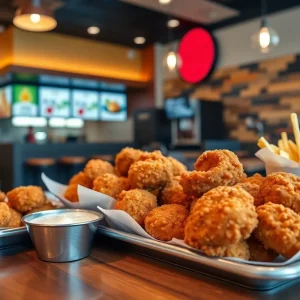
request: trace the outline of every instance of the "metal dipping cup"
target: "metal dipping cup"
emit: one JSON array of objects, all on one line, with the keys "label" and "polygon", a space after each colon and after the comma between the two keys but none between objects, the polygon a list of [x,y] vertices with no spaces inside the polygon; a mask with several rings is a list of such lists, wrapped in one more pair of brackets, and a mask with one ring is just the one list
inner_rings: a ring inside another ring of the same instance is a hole
[{"label": "metal dipping cup", "polygon": [[[39,258],[44,261],[55,262],[66,262],[78,260],[88,256],[89,255],[92,244],[99,222],[103,219],[103,215],[99,212],[79,209],[57,209],[55,210],[51,210],[38,212],[27,215],[22,219],[26,226]],[[82,222],[79,223],[58,225],[53,224],[49,225],[32,223],[31,221],[42,216],[56,215],[65,213],[68,212],[87,212],[96,215],[98,218],[92,221]]]}]

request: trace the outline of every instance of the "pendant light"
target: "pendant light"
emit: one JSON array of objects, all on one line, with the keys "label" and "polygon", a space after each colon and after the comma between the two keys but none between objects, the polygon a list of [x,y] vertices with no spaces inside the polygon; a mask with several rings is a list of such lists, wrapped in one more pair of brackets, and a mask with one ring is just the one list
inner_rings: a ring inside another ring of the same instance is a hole
[{"label": "pendant light", "polygon": [[52,11],[48,9],[41,4],[41,0],[32,0],[25,5],[16,10],[16,14],[13,20],[14,25],[19,28],[24,30],[36,32],[44,32],[53,30],[57,26],[57,22],[53,16]]},{"label": "pendant light", "polygon": [[254,34],[252,38],[254,45],[254,47],[259,48],[262,53],[267,53],[269,52],[280,43],[280,38],[276,31],[270,26],[266,17],[265,16],[267,8],[266,0],[261,0],[261,9],[262,19],[260,29],[257,33]]}]

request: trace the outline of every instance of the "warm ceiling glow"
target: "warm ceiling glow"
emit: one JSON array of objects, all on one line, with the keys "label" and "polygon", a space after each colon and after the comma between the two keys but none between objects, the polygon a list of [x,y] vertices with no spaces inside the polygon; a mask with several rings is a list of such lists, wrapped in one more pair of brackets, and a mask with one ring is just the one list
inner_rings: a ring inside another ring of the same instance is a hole
[{"label": "warm ceiling glow", "polygon": [[159,3],[162,5],[167,5],[171,3],[173,1],[171,0],[159,0]]},{"label": "warm ceiling glow", "polygon": [[269,47],[271,40],[271,38],[269,30],[267,27],[262,27],[259,34],[259,43],[261,48],[264,49]]},{"label": "warm ceiling glow", "polygon": [[100,28],[96,26],[90,26],[92,27],[88,27],[87,32],[92,35],[95,35],[99,33],[100,32]]},{"label": "warm ceiling glow", "polygon": [[167,26],[170,28],[174,28],[178,27],[180,23],[179,20],[175,19],[172,19],[167,22]]},{"label": "warm ceiling glow", "polygon": [[144,44],[146,41],[147,40],[143,37],[136,37],[135,39],[134,37],[134,42],[139,45]]},{"label": "warm ceiling glow", "polygon": [[30,17],[30,21],[31,19],[32,23],[36,23],[40,22],[41,17],[40,16],[39,14],[31,14]]},{"label": "warm ceiling glow", "polygon": [[167,56],[167,61],[166,61],[168,69],[171,71],[175,71],[177,66],[177,57],[175,52],[174,51],[170,51]]}]

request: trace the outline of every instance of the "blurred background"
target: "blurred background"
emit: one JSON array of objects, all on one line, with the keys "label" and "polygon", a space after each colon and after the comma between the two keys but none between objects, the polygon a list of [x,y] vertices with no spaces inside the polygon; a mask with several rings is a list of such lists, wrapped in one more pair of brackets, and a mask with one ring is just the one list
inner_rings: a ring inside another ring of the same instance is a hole
[{"label": "blurred background", "polygon": [[148,150],[160,149],[164,154],[173,156],[185,163],[191,169],[200,152],[213,149],[229,149],[237,153],[243,163],[247,174],[264,173],[264,165],[253,156],[257,149],[257,140],[261,135],[276,144],[282,130],[292,134],[289,118],[291,112],[300,113],[300,5],[299,0],[213,0],[0,0],[0,188],[7,191],[14,186],[29,184],[40,184],[40,174],[42,170],[51,177],[63,183],[81,168],[88,159],[97,158],[113,161],[116,153],[126,146],[136,147]]}]

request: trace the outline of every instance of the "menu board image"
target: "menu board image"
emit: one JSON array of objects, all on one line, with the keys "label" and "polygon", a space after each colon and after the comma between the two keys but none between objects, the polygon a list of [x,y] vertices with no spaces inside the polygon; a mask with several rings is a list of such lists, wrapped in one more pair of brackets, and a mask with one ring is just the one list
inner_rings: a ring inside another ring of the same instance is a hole
[{"label": "menu board image", "polygon": [[104,93],[100,93],[100,107],[101,105],[100,119],[104,121],[125,121],[127,118],[127,98],[126,94],[117,93],[103,92]]},{"label": "menu board image", "polygon": [[98,92],[91,91],[77,90],[73,90],[72,92],[73,106],[73,111],[72,116],[78,118],[80,118],[88,120],[97,120],[99,115],[98,106],[99,101]]},{"label": "menu board image", "polygon": [[9,118],[11,115],[11,111],[12,93],[12,88],[11,86],[8,86],[0,88],[0,118]]},{"label": "menu board image", "polygon": [[70,117],[70,89],[66,88],[41,87],[39,89],[40,113],[42,117]]},{"label": "menu board image", "polygon": [[38,112],[38,91],[36,86],[26,85],[22,85],[16,84],[18,85],[13,85],[13,97],[12,112],[13,116],[37,116]]}]

